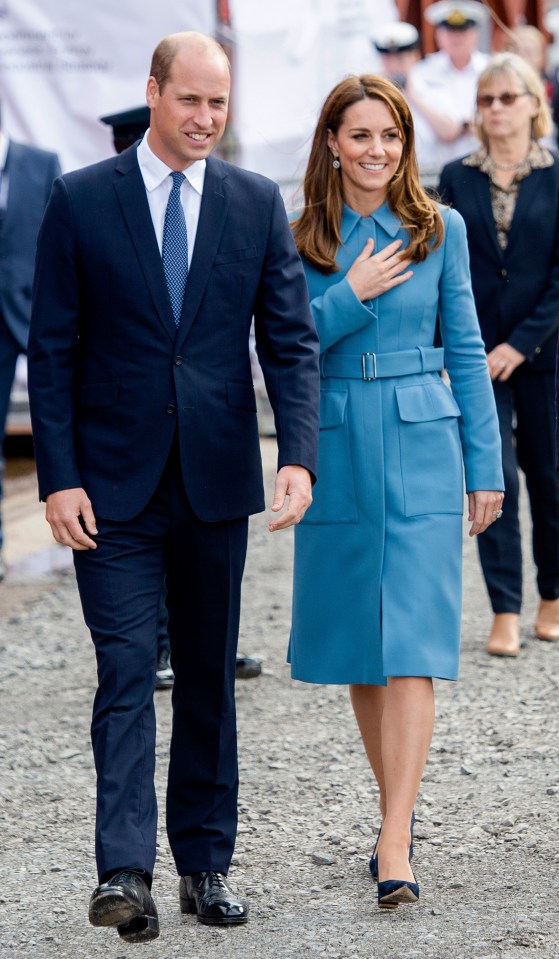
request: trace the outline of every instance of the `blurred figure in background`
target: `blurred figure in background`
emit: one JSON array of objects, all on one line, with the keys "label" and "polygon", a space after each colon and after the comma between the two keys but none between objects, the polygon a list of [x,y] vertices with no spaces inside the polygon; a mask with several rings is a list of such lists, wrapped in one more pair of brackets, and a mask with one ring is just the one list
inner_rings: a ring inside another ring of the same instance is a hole
[{"label": "blurred figure in background", "polygon": [[513,28],[508,35],[505,47],[507,52],[515,53],[527,61],[545,82],[546,77],[547,43],[545,35],[534,26],[523,24]]},{"label": "blurred figure in background", "polygon": [[[0,127],[0,444],[4,437],[11,390],[13,384],[18,356],[26,352],[31,308],[31,294],[37,236],[53,181],[61,172],[57,156],[53,153],[12,141]],[[2,557],[3,535],[0,515],[0,580],[5,577],[5,565]],[[2,502],[4,463],[0,448],[0,508]]]},{"label": "blurred figure in background", "polygon": [[523,59],[511,53],[494,56],[480,77],[477,101],[481,149],[445,167],[440,180],[440,195],[463,215],[467,227],[474,293],[500,420],[506,498],[503,518],[478,541],[481,563],[495,618],[486,649],[492,655],[516,657],[520,650],[520,614],[522,598],[522,558],[518,507],[520,466],[525,475],[531,509],[533,550],[540,602],[534,627],[535,636],[543,640],[559,640],[559,492],[555,470],[554,375],[559,312],[559,161],[537,141],[551,132],[551,117],[542,81],[534,69]]},{"label": "blurred figure in background", "polygon": [[[408,99],[409,77],[413,67],[420,60],[419,33],[413,25],[402,21],[391,21],[380,26],[373,33],[371,38],[373,46],[381,60],[381,75],[390,80],[401,88]],[[416,153],[421,168],[432,153],[436,139],[433,129],[432,122],[436,123],[437,117],[432,112],[428,104],[417,97],[411,105],[413,115],[416,139]]]},{"label": "blurred figure in background", "polygon": [[419,33],[413,25],[402,21],[392,21],[378,27],[372,34],[372,44],[380,56],[382,75],[405,90],[410,71],[420,58],[419,41]]},{"label": "blurred figure in background", "polygon": [[485,9],[480,3],[467,0],[456,2],[438,1],[425,9],[425,19],[435,25],[435,37],[439,50],[416,64],[410,72],[406,93],[412,107],[421,110],[429,109],[428,119],[434,135],[428,149],[423,151],[420,166],[421,175],[432,175],[439,172],[444,164],[475,149],[478,144],[473,128],[477,79],[487,62],[488,56],[478,50],[479,28],[487,19]]},{"label": "blurred figure in background", "polygon": [[[99,118],[102,122],[111,127],[113,132],[113,142],[116,153],[119,154],[142,138],[150,125],[150,110],[147,105],[143,105]],[[168,632],[168,614],[166,604],[166,588],[163,582],[158,614],[157,633],[157,664],[155,678],[155,690],[172,689],[174,682],[174,674],[170,661],[170,642]],[[236,679],[252,678],[261,674],[262,668],[260,660],[238,653],[236,659]]]}]

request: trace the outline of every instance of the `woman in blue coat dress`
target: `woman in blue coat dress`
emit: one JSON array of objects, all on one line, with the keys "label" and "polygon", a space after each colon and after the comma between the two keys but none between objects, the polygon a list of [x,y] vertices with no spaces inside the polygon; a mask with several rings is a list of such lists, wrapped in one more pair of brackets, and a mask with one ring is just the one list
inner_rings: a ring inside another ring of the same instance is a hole
[{"label": "woman in blue coat dress", "polygon": [[[318,474],[313,503],[296,533],[293,615],[289,657],[294,678],[308,682],[347,684],[367,755],[379,786],[382,827],[370,864],[381,908],[418,900],[419,890],[411,870],[410,823],[435,724],[432,677],[457,679],[461,607],[461,556],[464,467],[472,536],[481,533],[500,516],[503,484],[498,427],[493,395],[472,296],[464,224],[458,213],[437,206],[421,188],[415,156],[412,115],[402,94],[392,83],[375,76],[349,77],[336,86],[324,103],[314,138],[305,179],[305,206],[293,229],[304,262],[311,303],[321,342],[321,431]],[[440,376],[444,367],[450,377],[452,392]]]}]

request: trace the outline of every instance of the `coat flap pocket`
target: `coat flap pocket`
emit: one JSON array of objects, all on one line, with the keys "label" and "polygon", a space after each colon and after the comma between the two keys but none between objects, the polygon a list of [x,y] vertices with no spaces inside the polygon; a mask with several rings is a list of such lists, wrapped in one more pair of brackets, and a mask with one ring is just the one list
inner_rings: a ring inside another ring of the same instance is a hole
[{"label": "coat flap pocket", "polygon": [[461,416],[460,408],[448,388],[442,383],[434,383],[417,384],[407,387],[397,387],[395,391],[400,417],[404,422],[418,422],[435,420],[447,417],[457,417]]},{"label": "coat flap pocket", "polygon": [[343,425],[345,418],[345,412],[347,404],[348,394],[348,390],[323,390],[320,395],[320,429],[331,429]]},{"label": "coat flap pocket", "polygon": [[81,407],[109,407],[117,404],[120,388],[120,380],[111,380],[107,381],[85,383],[81,386],[80,399],[80,403]]},{"label": "coat flap pocket", "polygon": [[245,248],[219,252],[214,256],[214,266],[225,264],[228,264],[242,260],[255,258],[257,254],[255,246],[250,246]]},{"label": "coat flap pocket", "polygon": [[227,401],[229,406],[246,410],[256,412],[256,401],[254,389],[252,383],[239,382],[235,381],[229,381],[226,383],[227,397]]}]

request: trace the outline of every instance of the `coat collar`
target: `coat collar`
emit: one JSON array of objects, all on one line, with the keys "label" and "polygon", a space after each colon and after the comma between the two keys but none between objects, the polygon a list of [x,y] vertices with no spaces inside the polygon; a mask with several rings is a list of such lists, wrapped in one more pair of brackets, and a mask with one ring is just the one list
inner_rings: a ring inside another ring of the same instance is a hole
[{"label": "coat collar", "polygon": [[386,201],[368,217],[363,217],[344,203],[340,233],[342,242],[346,244],[357,225],[362,221],[373,221],[377,224],[391,237],[395,237],[402,226],[401,223],[390,208]]},{"label": "coat collar", "polygon": [[[493,250],[500,261],[504,261],[506,257],[522,233],[522,225],[525,214],[541,186],[541,174],[548,166],[547,162],[533,168],[529,174],[520,180],[518,193],[514,212],[509,231],[507,247],[504,251],[499,244],[492,206],[489,175],[482,169],[480,162],[463,162],[465,169],[471,170],[472,192],[476,199],[481,216],[480,221],[489,236]],[[479,151],[466,160],[483,159],[483,155]],[[550,156],[548,152],[544,150],[545,155]]]},{"label": "coat collar", "polygon": [[480,214],[480,228],[485,229],[493,251],[499,260],[503,261],[503,252],[499,246],[491,202],[491,197],[489,187],[489,181],[486,175],[472,166],[471,171],[472,189]]}]

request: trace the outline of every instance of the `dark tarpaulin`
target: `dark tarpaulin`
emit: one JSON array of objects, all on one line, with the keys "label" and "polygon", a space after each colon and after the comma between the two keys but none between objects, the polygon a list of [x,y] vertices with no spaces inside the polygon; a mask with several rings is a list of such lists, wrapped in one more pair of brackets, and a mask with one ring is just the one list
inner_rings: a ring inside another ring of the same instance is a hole
[{"label": "dark tarpaulin", "polygon": [[[483,5],[487,6],[489,14],[493,13],[492,19],[494,24],[493,39],[493,46],[496,50],[502,47],[504,34],[499,22],[506,28],[511,28],[520,23],[527,23],[535,26],[547,35],[543,22],[545,10],[545,0],[483,0]],[[434,40],[434,31],[432,26],[423,20],[423,12],[435,0],[396,0],[401,19],[413,24],[421,32],[423,52],[428,53],[433,52],[436,48]]]}]

